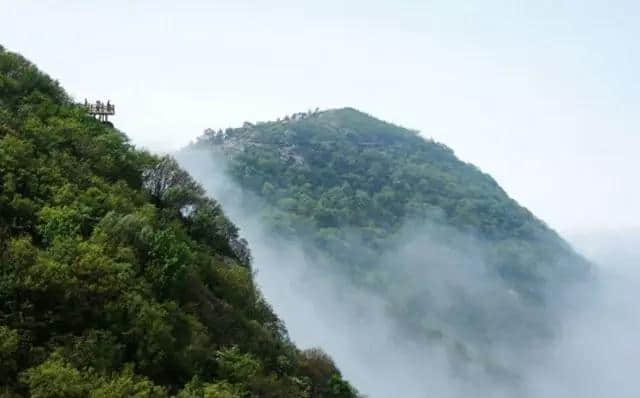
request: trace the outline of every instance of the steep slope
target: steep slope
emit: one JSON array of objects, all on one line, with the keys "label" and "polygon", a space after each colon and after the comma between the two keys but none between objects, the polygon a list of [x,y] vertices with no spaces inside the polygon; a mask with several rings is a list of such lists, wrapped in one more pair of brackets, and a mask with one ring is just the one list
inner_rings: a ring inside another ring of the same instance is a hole
[{"label": "steep slope", "polygon": [[203,150],[213,153],[212,162],[224,161],[223,168],[236,184],[261,198],[267,205],[262,211],[268,225],[281,237],[303,241],[310,256],[322,255],[331,257],[330,271],[341,273],[358,285],[367,287],[386,300],[401,332],[420,341],[446,340],[453,350],[467,357],[490,346],[505,344],[516,345],[551,336],[553,324],[561,314],[562,303],[571,286],[588,275],[589,265],[552,230],[507,195],[491,177],[472,165],[462,162],[444,145],[421,137],[417,132],[384,122],[351,108],[299,113],[274,122],[251,124],[219,131],[209,130],[184,152]]},{"label": "steep slope", "polygon": [[77,397],[179,396],[184,397],[353,397],[357,395],[321,350],[300,351],[289,341],[286,330],[254,284],[250,254],[236,227],[229,221],[217,202],[205,196],[202,188],[168,156],[160,158],[133,148],[121,132],[92,118],[71,101],[62,88],[25,59],[0,47],[0,396]]}]

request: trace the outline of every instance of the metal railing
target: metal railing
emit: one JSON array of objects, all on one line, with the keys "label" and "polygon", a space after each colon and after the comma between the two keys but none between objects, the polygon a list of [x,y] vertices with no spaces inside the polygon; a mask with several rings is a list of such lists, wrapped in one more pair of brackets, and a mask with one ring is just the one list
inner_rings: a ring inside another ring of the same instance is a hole
[{"label": "metal railing", "polygon": [[89,114],[93,116],[98,116],[98,119],[102,121],[107,121],[108,116],[115,114],[115,106],[108,101],[104,103],[100,101],[96,101],[95,103],[89,103],[86,99],[83,105]]}]

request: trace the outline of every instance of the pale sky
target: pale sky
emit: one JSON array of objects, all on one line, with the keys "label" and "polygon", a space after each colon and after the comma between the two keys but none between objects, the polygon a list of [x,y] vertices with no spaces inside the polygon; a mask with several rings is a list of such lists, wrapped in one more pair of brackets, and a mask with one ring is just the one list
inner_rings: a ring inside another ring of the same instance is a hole
[{"label": "pale sky", "polygon": [[174,151],[199,135],[206,128],[237,126],[246,121],[269,120],[298,111],[352,106],[378,117],[414,129],[453,148],[459,157],[493,175],[509,194],[562,233],[590,230],[630,230],[640,227],[639,149],[640,145],[640,2],[630,1],[359,1],[157,1],[52,1],[0,0],[0,45],[24,55],[57,80],[79,101],[101,99],[115,102],[117,114],[112,120],[135,144],[156,151]]}]

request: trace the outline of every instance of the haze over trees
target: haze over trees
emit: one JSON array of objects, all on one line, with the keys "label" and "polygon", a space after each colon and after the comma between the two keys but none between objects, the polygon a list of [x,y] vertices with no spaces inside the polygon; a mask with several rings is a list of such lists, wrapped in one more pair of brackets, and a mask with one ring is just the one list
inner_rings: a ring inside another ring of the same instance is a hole
[{"label": "haze over trees", "polygon": [[77,397],[353,397],[357,395],[328,356],[318,349],[301,351],[290,342],[284,326],[254,284],[250,251],[216,200],[206,197],[202,188],[169,157],[158,157],[132,147],[123,133],[87,115],[83,108],[74,104],[62,88],[25,59],[0,47],[0,397]]},{"label": "haze over trees", "polygon": [[491,355],[492,347],[508,345],[514,349],[524,341],[528,344],[543,344],[553,334],[563,310],[565,296],[575,284],[589,277],[591,266],[551,229],[506,194],[491,177],[472,165],[460,161],[447,146],[423,137],[417,132],[384,122],[352,108],[298,113],[273,122],[245,123],[242,127],[216,131],[209,130],[183,152],[186,165],[192,151],[204,151],[211,160],[209,164],[197,164],[206,179],[208,166],[215,177],[221,167],[233,182],[265,203],[260,212],[265,223],[279,238],[302,242],[309,256],[327,258],[324,271],[338,275],[384,299],[401,335],[420,344],[445,344],[457,359],[480,361],[492,373],[509,373]]},{"label": "haze over trees", "polygon": [[[285,326],[255,285],[252,251],[221,207],[171,156],[160,157],[134,148],[120,131],[87,115],[58,84],[22,57],[0,48],[0,396],[72,397],[131,396],[222,397],[354,397],[358,395],[329,356],[319,349],[300,350],[290,341]],[[369,292],[382,301],[399,339],[415,346],[445,346],[459,375],[470,362],[505,384],[517,384],[520,375],[497,347],[519,356],[523,341],[532,346],[550,341],[565,310],[565,300],[575,284],[590,277],[590,264],[541,221],[510,198],[489,175],[457,159],[452,150],[413,131],[381,121],[352,108],[296,113],[274,122],[246,123],[240,128],[208,132],[182,154],[203,150],[210,158],[211,175],[223,174],[262,203],[259,214],[280,245],[296,241],[321,272]]]}]

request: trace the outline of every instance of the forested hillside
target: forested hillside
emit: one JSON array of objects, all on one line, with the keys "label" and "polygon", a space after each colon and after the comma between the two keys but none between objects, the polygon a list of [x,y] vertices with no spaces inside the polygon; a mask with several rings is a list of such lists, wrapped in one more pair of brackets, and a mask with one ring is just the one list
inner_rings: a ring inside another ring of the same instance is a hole
[{"label": "forested hillside", "polygon": [[320,253],[333,259],[326,271],[342,273],[359,286],[365,286],[385,299],[401,330],[420,341],[443,340],[467,358],[470,348],[548,337],[564,294],[577,281],[588,276],[589,265],[552,230],[506,194],[491,177],[472,165],[460,161],[449,147],[423,137],[417,132],[384,122],[351,108],[293,114],[275,122],[245,123],[243,127],[216,131],[210,130],[183,152],[205,150],[211,159],[210,170],[222,167],[213,163],[223,159],[225,172],[237,185],[261,198],[267,204],[262,212],[267,223],[278,236],[303,241],[310,255]]},{"label": "forested hillside", "polygon": [[301,351],[290,342],[284,326],[254,284],[250,252],[235,227],[215,200],[205,196],[202,188],[169,157],[158,157],[135,149],[121,132],[88,116],[82,107],[75,105],[60,86],[19,55],[0,49],[0,397],[71,397],[353,397],[357,395],[326,354],[317,349]]}]

